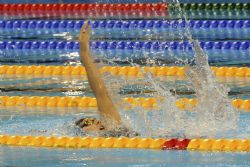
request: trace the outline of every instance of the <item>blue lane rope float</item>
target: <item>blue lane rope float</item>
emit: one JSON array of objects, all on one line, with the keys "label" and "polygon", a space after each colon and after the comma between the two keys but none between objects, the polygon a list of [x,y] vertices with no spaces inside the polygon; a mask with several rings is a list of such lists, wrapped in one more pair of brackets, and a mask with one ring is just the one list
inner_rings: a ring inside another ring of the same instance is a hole
[{"label": "blue lane rope float", "polygon": [[[96,20],[90,22],[92,29],[92,38],[126,39],[182,39],[187,28],[189,28],[194,38],[205,39],[250,39],[250,20],[193,20],[189,21],[181,20],[107,20]],[[25,38],[37,37],[44,38],[61,38],[67,36],[78,36],[79,31],[84,22],[83,20],[0,20],[0,35],[6,37],[11,36],[12,38],[16,37]]]},{"label": "blue lane rope float", "polygon": [[[169,48],[173,50],[192,50],[192,42],[186,41],[182,42],[176,41],[170,41],[172,42],[166,41],[163,42],[159,41],[122,41],[118,40],[112,41],[103,41],[99,40],[97,41],[90,41],[90,47],[98,49],[147,49],[160,50],[164,50]],[[79,50],[79,42],[75,41],[34,41],[30,40],[26,41],[20,41],[16,40],[10,41],[5,40],[0,42],[0,49],[52,49],[65,50],[69,49],[70,50],[75,49]],[[200,44],[201,48],[206,50],[215,49],[241,50],[245,50],[250,48],[250,41],[201,41]]]},{"label": "blue lane rope float", "polygon": [[[181,42],[176,41],[172,42],[148,41],[92,41],[90,44],[93,54],[99,57],[115,59],[122,59],[126,58],[137,59],[146,58],[144,57],[159,59],[169,61],[184,58],[188,58],[192,59],[194,55],[192,48],[192,43],[187,41]],[[39,61],[52,60],[60,62],[71,60],[79,60],[79,43],[76,41],[17,41],[6,41],[0,41],[0,57],[2,61],[6,61],[11,60],[18,62],[23,61]],[[209,62],[241,61],[247,62],[246,61],[250,60],[250,41],[201,41],[200,44],[201,48],[203,48],[209,57]]]}]

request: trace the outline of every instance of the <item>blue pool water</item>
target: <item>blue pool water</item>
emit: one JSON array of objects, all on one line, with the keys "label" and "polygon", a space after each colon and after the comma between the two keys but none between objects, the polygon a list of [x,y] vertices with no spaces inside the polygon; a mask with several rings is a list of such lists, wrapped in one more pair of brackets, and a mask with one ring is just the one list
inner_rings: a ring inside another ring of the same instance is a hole
[{"label": "blue pool water", "polygon": [[202,152],[176,151],[145,150],[127,149],[72,149],[34,148],[0,147],[0,166],[5,167],[16,166],[14,167],[22,166],[55,167],[59,166],[72,167],[92,166],[99,167],[115,167],[119,166],[124,167],[128,166],[131,167],[161,167],[174,167],[172,166],[181,167],[200,167],[204,166],[209,167],[248,167],[250,157],[249,153],[224,153],[216,152],[218,153]]}]

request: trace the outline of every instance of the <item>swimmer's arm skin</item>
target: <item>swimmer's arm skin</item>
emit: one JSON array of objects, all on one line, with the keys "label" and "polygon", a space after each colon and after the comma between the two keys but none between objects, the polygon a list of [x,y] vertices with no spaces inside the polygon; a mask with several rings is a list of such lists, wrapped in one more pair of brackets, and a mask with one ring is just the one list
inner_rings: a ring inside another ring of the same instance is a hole
[{"label": "swimmer's arm skin", "polygon": [[81,29],[79,37],[80,47],[80,54],[81,60],[85,68],[90,86],[93,91],[93,92],[96,97],[97,101],[97,105],[100,113],[102,124],[104,124],[105,128],[108,129],[110,128],[107,126],[113,126],[115,125],[110,125],[111,122],[117,124],[114,126],[122,124],[121,123],[121,118],[112,101],[105,86],[104,82],[101,77],[101,75],[98,69],[95,64],[93,59],[91,56],[89,44],[90,42],[90,36],[91,30],[87,20],[86,22]]}]

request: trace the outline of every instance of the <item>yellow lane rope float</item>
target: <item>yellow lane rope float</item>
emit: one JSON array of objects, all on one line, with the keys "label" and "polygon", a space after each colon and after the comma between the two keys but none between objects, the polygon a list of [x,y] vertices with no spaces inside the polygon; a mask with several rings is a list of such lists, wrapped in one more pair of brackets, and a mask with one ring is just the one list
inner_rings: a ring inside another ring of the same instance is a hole
[{"label": "yellow lane rope float", "polygon": [[41,147],[50,147],[73,148],[126,148],[149,149],[177,150],[188,150],[211,151],[250,151],[250,139],[166,139],[160,138],[156,139],[148,138],[129,138],[123,137],[117,138],[113,138],[93,137],[95,138],[87,137],[56,137],[52,136],[48,137],[42,136],[18,136],[4,135],[0,135],[0,145],[18,146]]},{"label": "yellow lane rope float", "polygon": [[[4,66],[0,66],[0,74],[13,75],[42,75],[46,76],[59,75],[67,76],[76,75],[86,75],[86,71],[85,71],[84,67],[80,66],[14,66],[2,65]],[[121,67],[117,66],[106,66],[101,68],[101,72],[109,72],[114,75],[127,76],[134,76],[134,77],[143,75],[143,72],[149,72],[156,76],[184,76],[184,67],[171,66],[167,66],[161,67],[163,66],[147,67],[135,67],[125,66]],[[246,67],[211,67],[212,71],[214,72],[215,76],[238,77],[249,77],[250,75],[250,68]]]},{"label": "yellow lane rope float", "polygon": [[[13,106],[37,107],[75,107],[80,108],[93,107],[97,107],[97,102],[95,98],[91,97],[70,97],[48,96],[0,96],[0,106],[8,107]],[[157,105],[157,99],[155,98],[136,98],[128,97],[123,99],[124,101],[129,103],[133,106],[141,106],[145,108],[149,108],[156,107]],[[187,110],[191,109],[196,106],[198,102],[197,99],[193,99],[183,98],[182,99],[178,99],[176,102],[176,106],[180,108],[181,109],[187,109]],[[232,101],[232,105],[238,109],[245,111],[250,111],[250,99],[242,100],[244,99],[235,99],[233,100]]]}]

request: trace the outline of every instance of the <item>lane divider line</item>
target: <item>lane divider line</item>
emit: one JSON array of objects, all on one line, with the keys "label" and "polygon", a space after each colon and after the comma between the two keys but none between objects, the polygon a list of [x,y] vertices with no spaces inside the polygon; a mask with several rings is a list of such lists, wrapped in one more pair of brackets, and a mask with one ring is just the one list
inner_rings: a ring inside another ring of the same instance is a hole
[{"label": "lane divider line", "polygon": [[18,136],[4,135],[0,135],[0,145],[17,146],[40,147],[46,147],[77,148],[125,148],[148,149],[176,150],[208,151],[233,151],[237,152],[241,151],[250,152],[250,139],[169,139],[157,138],[156,139],[150,138],[129,138],[123,137],[117,138],[109,137],[111,138],[95,137],[94,138],[88,137],[60,137],[48,136],[50,137],[42,136]]},{"label": "lane divider line", "polygon": [[169,9],[174,9],[178,7],[179,6],[184,10],[188,11],[203,10],[211,10],[216,11],[220,10],[224,11],[227,10],[231,11],[236,10],[250,10],[250,4],[248,3],[181,3],[179,4],[169,4]]},{"label": "lane divider line", "polygon": [[[15,66],[2,65],[4,66],[0,66],[0,75],[33,75],[54,76],[58,75],[61,76],[69,76],[86,75],[85,67],[79,66]],[[125,76],[131,76],[135,77],[139,76],[143,76],[143,73],[150,73],[155,76],[184,76],[184,67],[174,66],[164,66],[144,67],[140,67],[122,66],[124,67],[116,66],[105,66],[100,69],[101,73],[108,72],[109,72],[114,75]],[[215,76],[232,77],[250,77],[250,68],[246,67],[214,67],[215,66],[211,67],[212,72],[213,71]]]},{"label": "lane divider line", "polygon": [[168,5],[163,3],[142,3],[120,4],[90,4],[61,4],[48,4],[0,4],[0,14],[5,16],[14,16],[49,17],[55,17],[57,16],[82,18],[87,17],[94,18],[94,17],[123,16],[131,17],[132,16],[145,16],[151,17],[158,16],[167,16],[167,11]]},{"label": "lane divider line", "polygon": [[[69,97],[49,96],[0,96],[0,106],[7,107],[15,106],[24,107],[73,107],[80,108],[97,107],[97,103],[96,98],[92,97]],[[157,107],[157,99],[155,98],[136,98],[129,97],[122,99],[127,103],[131,104],[131,107],[138,106],[140,106],[146,108],[150,108]],[[178,99],[176,102],[176,106],[181,109],[186,110],[191,110],[196,106],[198,102],[197,99],[193,99],[183,98],[182,99]],[[243,111],[248,112],[250,112],[250,99],[236,99],[232,100],[232,105],[236,108]],[[159,102],[162,99],[158,99]]]},{"label": "lane divider line", "polygon": [[[131,41],[125,40],[114,40],[110,41],[104,40],[95,40],[90,42],[90,49],[113,50],[142,50],[148,50],[148,52],[152,52],[152,50],[157,51],[171,50],[188,51],[192,50],[193,43],[189,41],[149,41],[135,40]],[[16,40],[4,40],[0,42],[0,49],[8,51],[13,54],[13,48],[16,52],[16,50],[33,51],[33,50],[38,51],[43,51],[50,50],[57,51],[61,50],[70,51],[79,51],[80,46],[78,41],[68,41],[46,40],[42,40],[38,41],[34,40],[24,40],[20,41]],[[225,51],[235,50],[239,51],[242,50],[247,51],[250,47],[250,40],[246,40],[242,41],[238,40],[236,41],[200,41],[199,43],[202,49],[207,50],[227,50]]]}]

